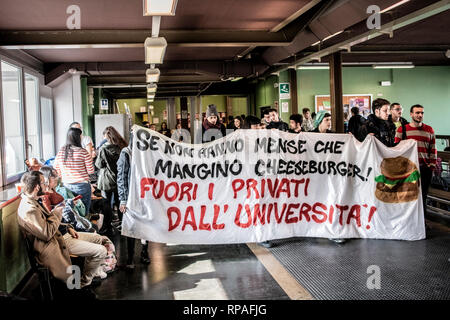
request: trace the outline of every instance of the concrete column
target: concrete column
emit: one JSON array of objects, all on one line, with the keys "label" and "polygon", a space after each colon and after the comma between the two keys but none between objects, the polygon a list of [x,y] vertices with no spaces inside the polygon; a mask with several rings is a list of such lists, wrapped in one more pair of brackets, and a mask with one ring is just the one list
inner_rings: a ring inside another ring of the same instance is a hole
[{"label": "concrete column", "polygon": [[291,114],[297,114],[298,112],[298,106],[297,87],[297,77],[296,70],[294,69],[288,69],[288,74],[291,91],[290,93],[291,95]]},{"label": "concrete column", "polygon": [[181,121],[182,128],[188,130],[189,130],[188,125],[188,101],[187,97],[181,97],[180,100]]},{"label": "concrete column", "polygon": [[191,96],[190,98],[189,96],[189,103],[190,123],[190,129],[191,139],[191,143],[194,143],[195,139],[196,129],[195,123],[196,105],[197,102],[195,101],[197,100],[195,96]]},{"label": "concrete column", "polygon": [[176,119],[175,102],[175,98],[168,98],[166,107],[167,109],[168,118],[167,123],[168,121],[168,127],[171,129],[175,129],[176,125]]}]

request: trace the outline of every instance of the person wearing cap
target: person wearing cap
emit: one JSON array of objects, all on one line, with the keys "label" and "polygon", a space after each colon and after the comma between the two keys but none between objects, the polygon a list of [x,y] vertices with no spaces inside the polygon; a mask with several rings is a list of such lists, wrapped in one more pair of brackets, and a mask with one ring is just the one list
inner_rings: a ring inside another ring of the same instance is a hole
[{"label": "person wearing cap", "polygon": [[331,127],[332,123],[331,122],[331,114],[324,110],[318,112],[315,119],[314,124],[315,129],[310,132],[323,133],[333,133],[333,131],[331,131]]},{"label": "person wearing cap", "polygon": [[[214,104],[210,104],[207,108],[206,113],[206,117],[202,125],[202,141],[203,143],[212,141],[220,138],[226,136],[226,129],[224,125],[220,122],[218,113],[217,108]],[[211,131],[207,133],[207,131],[214,129],[216,130]]]}]

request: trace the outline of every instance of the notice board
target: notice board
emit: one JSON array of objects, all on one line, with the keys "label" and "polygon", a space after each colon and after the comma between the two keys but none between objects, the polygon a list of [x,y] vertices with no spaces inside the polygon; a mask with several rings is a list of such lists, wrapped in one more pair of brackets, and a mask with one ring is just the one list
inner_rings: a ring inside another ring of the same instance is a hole
[{"label": "notice board", "polygon": [[[350,109],[354,107],[358,107],[361,115],[367,117],[371,113],[372,95],[370,94],[347,94],[343,96],[343,100],[344,112],[348,112],[348,117],[350,117]],[[331,113],[330,95],[315,95],[315,111],[316,113],[322,110],[325,110]]]}]

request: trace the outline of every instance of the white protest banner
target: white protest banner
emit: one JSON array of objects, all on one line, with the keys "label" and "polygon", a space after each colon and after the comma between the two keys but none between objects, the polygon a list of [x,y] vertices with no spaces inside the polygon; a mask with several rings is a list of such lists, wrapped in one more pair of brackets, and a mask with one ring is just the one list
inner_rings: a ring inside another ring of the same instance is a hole
[{"label": "white protest banner", "polygon": [[259,242],[267,240],[298,236],[334,238],[359,238],[416,240],[425,239],[425,231],[416,141],[412,140],[403,141],[394,148],[388,148],[370,135],[362,144],[349,134],[289,133],[273,130],[238,130],[222,138],[208,143],[194,145],[177,142],[153,131],[135,125],[133,133],[131,181],[126,213],[123,218],[122,235],[157,242],[183,244],[213,244]]}]

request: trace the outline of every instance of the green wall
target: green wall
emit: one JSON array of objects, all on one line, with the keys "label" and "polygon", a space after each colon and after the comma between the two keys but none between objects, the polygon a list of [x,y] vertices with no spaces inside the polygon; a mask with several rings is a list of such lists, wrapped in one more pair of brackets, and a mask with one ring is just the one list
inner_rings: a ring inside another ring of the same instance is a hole
[{"label": "green wall", "polygon": [[259,80],[256,86],[256,93],[255,97],[256,103],[256,112],[255,116],[260,117],[260,108],[266,106],[274,106],[274,102],[279,100],[278,88],[274,88],[274,84],[278,82],[278,76],[271,76],[264,80]]},{"label": "green wall", "polygon": [[[374,69],[370,67],[343,67],[343,94],[372,94],[373,99],[383,98],[393,102],[400,102],[404,109],[403,116],[410,121],[409,108],[416,103],[425,106],[425,122],[433,127],[437,135],[450,135],[450,126],[446,123],[450,117],[450,66],[439,66],[435,67],[416,67],[412,69]],[[297,70],[297,77],[299,97],[299,110],[304,107],[309,107],[313,112],[314,108],[314,95],[324,95],[329,94],[329,70]],[[387,80],[392,82],[391,86],[382,87],[379,82]]]},{"label": "green wall", "polygon": [[247,97],[232,97],[231,101],[232,109],[232,114],[230,115],[237,116],[243,114],[247,115],[248,114],[247,103]]},{"label": "green wall", "polygon": [[213,104],[215,104],[218,112],[226,112],[226,102],[227,104],[226,96],[220,95],[208,95],[204,96],[201,96],[201,108],[202,112],[206,112],[208,105]]},{"label": "green wall", "polygon": [[[292,92],[295,88],[290,87],[291,93],[291,99],[280,99],[279,102],[279,114],[281,118],[284,122],[289,123],[289,118],[292,113],[292,102],[291,104],[292,98]],[[289,83],[289,75],[287,71],[280,72],[278,82],[280,83]],[[282,107],[283,103],[288,103],[288,110],[287,112],[283,112],[283,108]],[[277,89],[277,95],[279,98],[279,86]]]},{"label": "green wall", "polygon": [[[289,118],[291,114],[292,109],[292,105],[291,100],[279,100],[279,86],[274,86],[275,84],[284,83],[289,83],[289,75],[287,71],[282,71],[284,72],[280,72],[278,76],[274,75],[270,76],[265,80],[259,80],[256,86],[256,112],[255,116],[260,117],[260,108],[266,106],[270,106],[275,107],[275,102],[279,103],[278,104],[279,115],[284,122],[289,122]],[[287,101],[288,105],[288,112],[282,112],[282,103]],[[290,91],[295,90],[291,86]]]},{"label": "green wall", "polygon": [[[343,94],[371,94],[373,99],[381,97],[393,102],[400,102],[404,109],[403,116],[410,121],[409,108],[416,103],[425,106],[425,122],[433,127],[437,135],[450,135],[450,127],[447,122],[450,117],[450,66],[424,66],[411,69],[374,69],[370,67],[343,67]],[[297,70],[298,111],[305,107],[315,111],[315,95],[330,95],[329,70]],[[259,80],[255,87],[256,116],[260,115],[260,107],[268,105],[274,106],[274,101],[278,101],[279,97],[278,88],[274,88],[274,83],[288,82],[287,72],[282,72],[277,76],[270,76],[264,80]],[[391,86],[382,87],[379,82],[388,80],[392,82]],[[281,113],[282,120],[287,121],[289,114]],[[293,107],[289,105],[290,113]]]},{"label": "green wall", "polygon": [[94,127],[94,111],[92,107],[88,105],[88,93],[87,78],[83,77],[81,79],[81,87],[82,109],[82,125],[84,133],[84,135],[88,136],[93,137],[95,136]]}]

